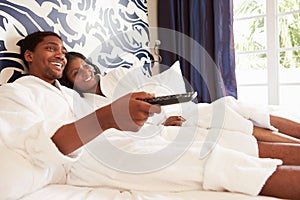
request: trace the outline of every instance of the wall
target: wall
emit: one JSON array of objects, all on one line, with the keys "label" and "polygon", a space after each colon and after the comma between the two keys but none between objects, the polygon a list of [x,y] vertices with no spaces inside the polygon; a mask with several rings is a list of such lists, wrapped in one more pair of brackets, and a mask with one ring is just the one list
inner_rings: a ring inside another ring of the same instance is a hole
[{"label": "wall", "polygon": [[[148,19],[150,38],[150,50],[155,60],[156,60],[160,59],[155,54],[153,49],[156,40],[159,40],[157,28],[158,28],[157,15],[157,6],[158,0],[149,0],[147,1],[148,13]],[[159,63],[155,62],[154,63],[153,67],[152,65],[152,70],[153,74],[156,74],[160,72],[160,68]]]},{"label": "wall", "polygon": [[151,28],[157,27],[158,24],[157,19],[157,1],[159,0],[149,0],[147,1],[148,13],[148,21],[150,32],[150,41],[151,47],[153,47],[155,42],[158,38],[158,34],[156,30],[155,30]]},{"label": "wall", "polygon": [[[149,45],[149,39],[147,9],[146,1],[134,0],[129,1],[125,0],[55,0],[28,0],[24,1],[16,0],[0,0],[0,84],[12,81],[22,73],[26,73],[19,56],[19,48],[16,43],[28,34],[40,30],[54,31],[60,35],[69,51],[79,51],[83,53],[102,69],[118,67],[130,67],[136,64],[140,64],[149,62],[150,58],[148,49]],[[147,74],[151,74],[149,65],[143,65],[142,70]]]}]

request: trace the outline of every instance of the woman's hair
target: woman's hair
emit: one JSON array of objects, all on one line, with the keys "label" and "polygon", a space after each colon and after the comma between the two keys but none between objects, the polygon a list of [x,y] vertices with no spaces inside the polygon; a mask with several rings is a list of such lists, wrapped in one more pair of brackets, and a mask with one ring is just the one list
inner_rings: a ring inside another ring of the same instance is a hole
[{"label": "woman's hair", "polygon": [[34,51],[35,47],[41,42],[42,42],[45,37],[50,36],[54,36],[62,40],[60,36],[57,34],[53,32],[49,31],[39,31],[32,33],[26,36],[25,38],[18,41],[17,44],[20,48],[21,57],[27,67],[29,67],[27,62],[24,57],[24,53],[27,51],[25,50]]},{"label": "woman's hair", "polygon": [[71,82],[67,77],[67,70],[69,66],[69,64],[72,60],[76,58],[80,58],[85,61],[88,65],[92,66],[94,71],[94,74],[100,74],[100,71],[98,67],[90,61],[82,54],[78,52],[67,52],[66,55],[67,63],[63,72],[63,76],[59,79],[59,82],[63,85],[67,87],[75,90],[82,96],[83,96],[82,92],[81,92],[74,87],[74,83]]}]

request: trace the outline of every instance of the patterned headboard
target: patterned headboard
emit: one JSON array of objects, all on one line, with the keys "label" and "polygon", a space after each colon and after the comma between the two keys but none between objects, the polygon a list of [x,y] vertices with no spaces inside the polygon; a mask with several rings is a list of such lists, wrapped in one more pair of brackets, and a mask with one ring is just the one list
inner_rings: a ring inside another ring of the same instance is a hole
[{"label": "patterned headboard", "polygon": [[129,68],[139,63],[144,74],[151,76],[150,61],[151,56],[149,48],[149,35],[147,13],[147,4],[146,0],[46,0],[28,0],[24,1],[16,0],[0,0],[0,84],[11,82],[27,72],[20,58],[19,52],[19,48],[16,44],[18,40],[30,33],[40,30],[54,31],[60,35],[69,51],[78,51],[84,54],[92,60],[92,62],[99,66],[102,72],[108,68],[123,67]]}]

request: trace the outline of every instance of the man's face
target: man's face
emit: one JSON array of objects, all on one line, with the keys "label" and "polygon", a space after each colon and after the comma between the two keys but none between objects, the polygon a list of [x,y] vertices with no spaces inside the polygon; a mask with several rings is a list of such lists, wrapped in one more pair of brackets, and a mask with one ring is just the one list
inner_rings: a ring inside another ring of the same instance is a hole
[{"label": "man's face", "polygon": [[61,78],[64,68],[66,64],[66,60],[65,56],[66,50],[61,40],[55,36],[46,36],[43,41],[36,46],[34,51],[26,51],[24,56],[29,65],[29,74],[36,76],[47,82],[53,84],[55,79]]}]

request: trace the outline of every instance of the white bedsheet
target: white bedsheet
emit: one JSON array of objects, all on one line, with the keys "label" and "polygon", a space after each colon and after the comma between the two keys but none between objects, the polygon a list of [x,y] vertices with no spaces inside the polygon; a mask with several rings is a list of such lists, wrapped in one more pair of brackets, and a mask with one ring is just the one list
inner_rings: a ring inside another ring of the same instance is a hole
[{"label": "white bedsheet", "polygon": [[150,192],[128,191],[122,191],[110,189],[100,188],[79,187],[66,185],[49,185],[32,194],[26,196],[20,199],[21,200],[81,200],[197,200],[201,199],[206,200],[279,200],[278,198],[263,196],[251,196],[243,194],[237,193],[224,192],[204,191],[192,191],[172,193],[168,192]]}]

